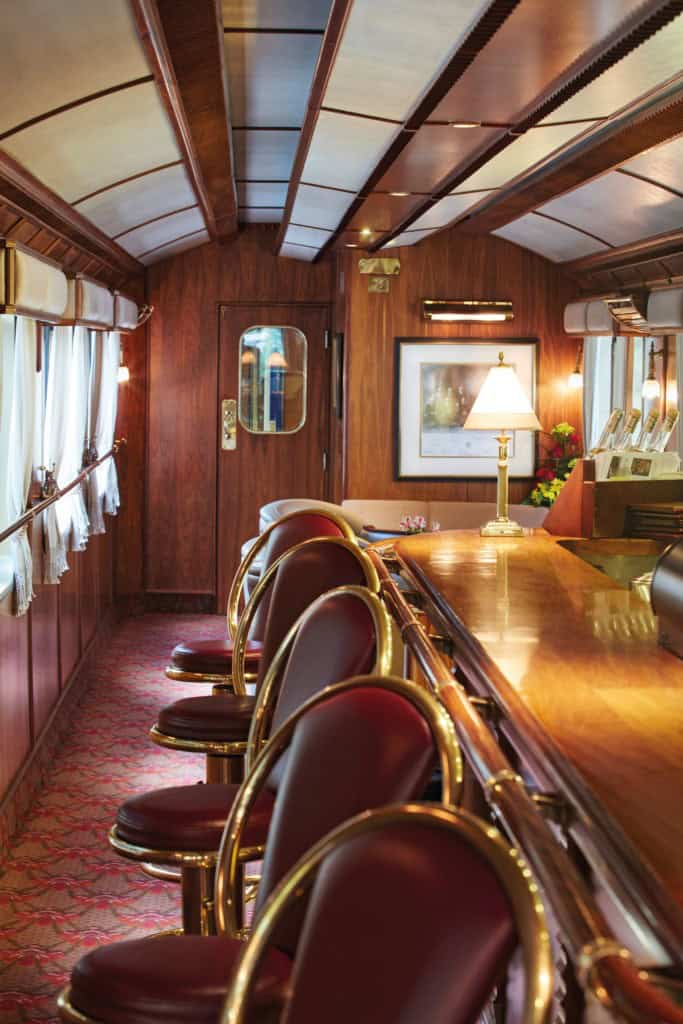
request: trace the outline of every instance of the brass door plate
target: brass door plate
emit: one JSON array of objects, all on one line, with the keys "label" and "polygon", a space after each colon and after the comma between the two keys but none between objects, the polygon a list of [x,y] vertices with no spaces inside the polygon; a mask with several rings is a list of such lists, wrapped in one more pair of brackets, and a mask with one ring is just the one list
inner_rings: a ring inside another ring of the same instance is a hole
[{"label": "brass door plate", "polygon": [[221,446],[222,450],[236,450],[237,428],[237,412],[235,399],[223,399],[221,406]]}]

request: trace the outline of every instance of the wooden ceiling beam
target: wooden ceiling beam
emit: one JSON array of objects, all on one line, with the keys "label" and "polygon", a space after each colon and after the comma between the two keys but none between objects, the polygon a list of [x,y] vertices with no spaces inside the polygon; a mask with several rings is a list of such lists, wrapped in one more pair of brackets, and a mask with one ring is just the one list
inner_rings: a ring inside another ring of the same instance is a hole
[{"label": "wooden ceiling beam", "polygon": [[518,180],[478,204],[455,222],[465,232],[478,234],[492,231],[536,209],[546,203],[615,168],[646,150],[661,144],[680,134],[683,123],[683,82],[674,89],[631,118],[626,115],[607,124],[534,172],[520,176]]},{"label": "wooden ceiling beam", "polygon": [[336,57],[346,23],[354,0],[333,0],[315,70],[308,101],[306,112],[292,169],[282,218],[275,242],[275,249],[278,253],[284,239],[299,185],[328,82]]},{"label": "wooden ceiling beam", "polygon": [[116,271],[136,275],[144,273],[144,267],[80,213],[7,154],[0,150],[0,200],[19,215],[52,232],[89,256],[94,256]]},{"label": "wooden ceiling beam", "polygon": [[183,160],[211,238],[222,242],[237,232],[237,203],[232,161],[223,25],[219,0],[130,0],[141,41],[145,50],[163,103],[168,113]]},{"label": "wooden ceiling beam", "polygon": [[560,265],[562,270],[573,275],[579,275],[603,271],[623,269],[647,262],[665,259],[683,253],[683,226],[643,240],[589,255],[575,260],[565,262]]},{"label": "wooden ceiling beam", "polygon": [[[548,118],[551,113],[608,69],[681,14],[681,0],[645,0],[636,11],[603,40],[579,58],[556,80],[549,84],[531,105],[521,112],[518,120],[491,143],[469,159],[458,165],[439,184],[430,197],[419,204],[390,231],[368,246],[369,251],[376,251],[407,229],[441,199],[445,197],[528,130]],[[501,198],[498,192],[489,202],[483,201],[474,209],[493,208]],[[492,230],[481,221],[472,230],[481,233]],[[495,224],[500,227],[519,213]],[[463,222],[464,216],[453,221],[450,226]],[[499,190],[507,194],[508,188]]]}]

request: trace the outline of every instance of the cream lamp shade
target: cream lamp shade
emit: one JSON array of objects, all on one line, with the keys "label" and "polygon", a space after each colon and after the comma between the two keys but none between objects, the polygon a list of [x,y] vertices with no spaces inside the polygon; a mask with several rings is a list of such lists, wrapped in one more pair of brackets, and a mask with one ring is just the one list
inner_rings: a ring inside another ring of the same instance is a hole
[{"label": "cream lamp shade", "polygon": [[542,428],[530,402],[522,387],[513,367],[505,363],[502,351],[499,355],[499,364],[491,368],[464,424],[464,429],[495,430],[500,432],[496,438],[499,445],[497,495],[497,517],[480,528],[481,536],[496,537],[520,537],[523,533],[522,527],[508,517],[508,445],[510,437],[505,434],[505,430],[538,430]]},{"label": "cream lamp shade", "polygon": [[521,385],[514,368],[503,361],[504,355],[499,353],[499,364],[491,368],[464,424],[464,429],[503,430],[526,429],[541,430],[541,425]]}]

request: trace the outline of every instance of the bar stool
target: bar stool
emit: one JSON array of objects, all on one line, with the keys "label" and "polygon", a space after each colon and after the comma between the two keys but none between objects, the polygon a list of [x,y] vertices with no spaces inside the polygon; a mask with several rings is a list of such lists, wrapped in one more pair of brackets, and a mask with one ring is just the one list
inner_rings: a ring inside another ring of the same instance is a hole
[{"label": "bar stool", "polygon": [[[327,536],[339,536],[351,540],[355,539],[354,531],[344,519],[329,509],[302,508],[285,515],[271,524],[257,538],[243,559],[231,584],[227,608],[227,632],[213,639],[181,642],[174,649],[165,672],[168,679],[213,684],[216,691],[232,688],[232,667],[234,643],[240,616],[240,606],[245,583],[254,565],[260,562],[264,571],[285,551],[306,539]],[[268,606],[266,601],[253,622],[245,652],[247,673],[252,675],[257,670]]]},{"label": "bar stool", "polygon": [[[239,788],[238,784],[214,783],[161,789],[128,799],[121,805],[109,837],[112,847],[124,857],[157,866],[181,869],[183,928],[186,933],[211,933],[214,929],[211,897],[217,853],[224,825]],[[264,710],[265,703],[283,698],[287,707],[298,706],[319,690],[349,676],[370,671],[385,673],[391,664],[390,623],[378,596],[359,586],[339,588],[316,599],[286,636],[281,652],[273,660],[258,698],[259,722],[270,717]],[[280,777],[276,771],[270,788],[265,788],[251,813],[245,841],[251,861],[261,858]],[[287,556],[289,565],[295,561],[296,550]],[[331,540],[306,543],[332,544]],[[276,713],[272,724],[280,725]]]},{"label": "bar stool", "polygon": [[[523,1024],[548,1024],[553,1014],[554,966],[545,915],[538,890],[522,857],[487,822],[463,811],[430,805],[406,804],[368,811],[341,825],[306,853],[276,888],[232,970],[232,981],[219,1020],[225,1024],[263,1021],[254,980],[262,979],[274,954],[288,952],[294,961],[282,1002],[287,1024],[349,1024],[469,1024],[479,1019],[505,972],[513,951],[520,946],[524,970]],[[288,935],[293,915],[297,930]]]},{"label": "bar stool", "polygon": [[[260,917],[272,890],[309,847],[350,816],[397,799],[411,799],[420,794],[437,761],[443,770],[443,801],[455,805],[460,791],[460,756],[451,720],[436,699],[413,683],[389,677],[365,676],[345,681],[317,694],[301,707],[274,734],[240,790],[223,833],[215,891],[219,936],[162,936],[113,944],[86,954],[73,969],[70,986],[58,999],[61,1020],[83,1024],[126,1024],[132,1020],[155,1024],[190,1020],[204,1024],[218,1021],[234,963],[243,944],[239,939],[239,870],[252,811],[286,753],[287,757],[275,802],[275,808],[263,865],[264,871],[255,913]],[[278,998],[289,977],[292,962],[288,953],[269,953],[259,995],[266,1006]],[[287,942],[297,942],[295,925]]]},{"label": "bar stool", "polygon": [[[243,777],[243,762],[255,699],[246,693],[246,669],[247,639],[253,632],[255,623],[263,622],[263,643],[256,683],[256,692],[277,648],[295,619],[314,598],[334,586],[345,583],[363,583],[377,593],[379,582],[375,568],[352,539],[331,535],[323,538],[315,538],[287,547],[264,571],[240,619],[233,647],[232,680],[234,694],[210,695],[185,698],[163,708],[150,732],[151,740],[162,746],[206,755],[206,782],[238,783]],[[314,529],[312,518],[293,513],[285,522],[276,522],[272,545],[283,545],[293,537],[293,530]],[[283,562],[295,551],[299,552],[293,564],[288,561],[285,569]]]}]

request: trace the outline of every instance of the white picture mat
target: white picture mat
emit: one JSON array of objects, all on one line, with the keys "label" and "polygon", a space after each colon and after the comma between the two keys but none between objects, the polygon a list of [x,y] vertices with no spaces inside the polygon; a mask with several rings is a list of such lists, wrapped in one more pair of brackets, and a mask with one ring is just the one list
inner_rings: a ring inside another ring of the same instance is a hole
[{"label": "white picture mat", "polygon": [[[421,385],[423,364],[458,365],[497,364],[499,352],[504,351],[506,361],[514,366],[523,389],[534,405],[535,397],[535,342],[438,342],[422,341],[399,341],[398,420],[398,446],[397,478],[422,477],[495,477],[497,473],[497,445],[493,442],[494,455],[487,457],[465,456],[421,455]],[[535,446],[533,431],[516,431],[510,448],[509,477],[529,477],[533,475]],[[480,443],[486,432],[473,431],[472,444]],[[495,430],[490,436],[495,438]]]}]

